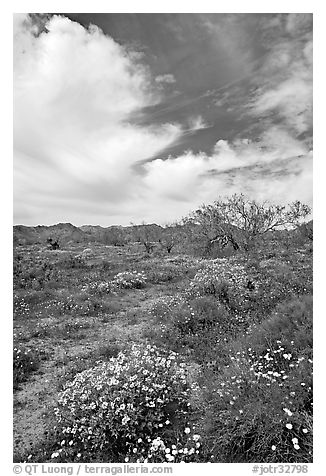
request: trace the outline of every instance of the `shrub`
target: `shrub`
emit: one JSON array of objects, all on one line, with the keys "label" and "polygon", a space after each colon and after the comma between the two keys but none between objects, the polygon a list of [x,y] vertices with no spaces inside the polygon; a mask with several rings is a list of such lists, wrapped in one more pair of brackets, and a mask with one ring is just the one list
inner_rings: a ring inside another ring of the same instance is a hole
[{"label": "shrub", "polygon": [[97,295],[101,295],[110,293],[113,289],[113,285],[109,282],[100,282],[96,281],[84,285],[82,286],[81,291],[85,293],[89,293]]},{"label": "shrub", "polygon": [[110,283],[111,283],[113,287],[123,289],[123,288],[130,289],[134,288],[136,289],[143,288],[146,283],[146,277],[144,273],[133,271],[129,272],[122,272],[117,274]]},{"label": "shrub", "polygon": [[275,346],[281,340],[284,345],[289,348],[294,348],[298,351],[306,351],[311,352],[312,348],[313,332],[313,297],[308,295],[279,304],[275,309],[269,318],[265,319],[258,325],[253,326],[250,333],[246,339],[249,344],[256,349],[262,349],[271,346]]},{"label": "shrub", "polygon": [[37,290],[43,289],[50,281],[58,281],[60,277],[59,270],[44,256],[34,253],[23,255],[14,255],[14,267],[13,271],[14,281],[14,286],[17,288],[25,288]]},{"label": "shrub", "polygon": [[246,297],[249,292],[247,285],[249,280],[247,275],[243,266],[226,259],[219,259],[206,262],[203,268],[197,272],[188,289],[188,295],[198,297],[208,295],[214,295],[219,301],[228,305],[233,308],[240,308],[246,300]]},{"label": "shrub", "polygon": [[[120,352],[117,357],[113,357],[107,362],[100,362],[94,367],[77,374],[61,393],[55,410],[58,432],[56,441],[61,441],[61,445],[52,454],[51,459],[57,461],[94,461],[100,458],[108,462],[139,461],[160,461],[161,454],[156,459],[155,442],[161,438],[165,441],[165,445],[184,444],[188,430],[184,431],[190,403],[188,403],[190,387],[187,383],[185,366],[174,352],[161,351],[157,347],[134,344],[129,352]],[[166,460],[173,461],[171,454],[166,452]],[[180,435],[176,438],[175,433],[179,427]],[[173,420],[174,425],[173,432],[170,425]],[[198,449],[198,444],[193,454],[195,455]]]},{"label": "shrub", "polygon": [[210,404],[205,418],[207,435],[208,443],[216,461],[225,462],[311,462],[312,458],[311,448],[312,444],[311,424],[312,406],[312,386],[311,379],[312,361],[303,357],[286,359],[284,355],[289,355],[280,344],[279,348],[266,350],[264,355],[257,355],[249,349],[233,357],[233,364],[225,368],[211,386],[208,398]]},{"label": "shrub", "polygon": [[310,462],[312,458],[312,297],[304,296],[299,299],[280,304],[269,318],[252,327],[249,334],[230,346],[230,360],[211,382],[207,399],[209,403],[206,418],[206,434],[215,435],[210,437],[211,450],[218,461],[231,462],[239,461],[244,462]]}]

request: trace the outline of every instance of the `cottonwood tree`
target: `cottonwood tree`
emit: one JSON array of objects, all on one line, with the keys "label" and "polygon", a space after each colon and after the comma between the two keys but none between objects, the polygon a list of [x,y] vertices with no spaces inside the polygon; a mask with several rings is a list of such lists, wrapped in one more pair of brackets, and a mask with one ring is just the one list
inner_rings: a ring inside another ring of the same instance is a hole
[{"label": "cottonwood tree", "polygon": [[254,200],[249,200],[242,194],[236,194],[225,200],[220,199],[214,202],[210,205],[203,205],[189,216],[185,219],[185,223],[190,223],[197,226],[197,231],[206,239],[206,252],[210,251],[215,242],[223,248],[230,244],[234,250],[244,249],[247,250],[254,245],[258,237],[276,229],[287,229],[297,227],[311,212],[310,207],[298,201],[293,202],[287,206],[283,206],[270,204],[267,201],[260,203]]}]

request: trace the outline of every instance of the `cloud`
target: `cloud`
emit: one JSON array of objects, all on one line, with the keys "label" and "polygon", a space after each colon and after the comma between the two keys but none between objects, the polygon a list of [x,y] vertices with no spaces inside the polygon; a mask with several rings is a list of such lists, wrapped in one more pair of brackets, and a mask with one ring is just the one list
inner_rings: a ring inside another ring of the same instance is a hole
[{"label": "cloud", "polygon": [[156,90],[149,70],[143,63],[139,54],[125,49],[93,25],[87,29],[63,16],[52,16],[41,28],[27,15],[14,15],[14,154],[15,206],[17,217],[26,216],[26,222],[30,223],[50,220],[61,221],[61,216],[65,214],[70,222],[83,208],[104,209],[111,209],[112,203],[121,203],[120,211],[122,215],[125,202],[133,203],[139,195],[140,180],[132,168],[138,161],[150,158],[174,143],[181,136],[181,125],[170,123],[144,127],[132,123],[131,117],[136,111],[160,102],[160,92]]},{"label": "cloud", "polygon": [[[200,110],[197,103],[184,112],[182,123],[173,121],[175,105],[165,123],[152,123],[151,111],[164,105],[164,83],[175,83],[173,74],[153,76],[140,53],[125,48],[94,26],[86,28],[61,16],[31,18],[25,15],[14,15],[14,135],[15,221],[27,224],[50,223],[69,221],[74,223],[127,224],[131,221],[163,222],[178,219],[202,203],[208,203],[221,196],[242,192],[254,198],[286,203],[297,198],[312,204],[312,155],[308,141],[300,140],[300,135],[311,129],[311,86],[312,38],[307,21],[282,15],[268,17],[260,27],[267,45],[264,57],[259,61],[251,49],[250,22],[245,26],[245,17],[226,17],[226,23],[209,24],[209,41],[221,40],[217,48],[232,56],[231,66],[235,79],[221,88],[210,89],[206,96],[205,109]],[[174,146],[188,145],[186,139],[196,139],[195,131],[211,128],[197,136],[210,137],[213,148],[205,153],[189,151],[167,156]],[[223,139],[219,122],[225,121],[229,140]],[[240,73],[252,75],[239,85]],[[223,40],[228,33],[228,27],[232,27],[231,35]],[[234,111],[227,123],[228,110]],[[219,109],[218,120],[213,115]]]},{"label": "cloud", "polygon": [[[278,25],[267,23],[265,30],[266,37],[272,42],[267,54],[253,81],[257,88],[250,104],[252,114],[257,116],[275,114],[285,127],[290,128],[294,134],[299,135],[310,130],[312,126],[312,94],[313,90],[312,73],[312,33],[311,29],[312,15],[308,14],[290,14],[278,18]],[[275,38],[276,32],[279,36]]]},{"label": "cloud", "polygon": [[156,76],[155,81],[158,83],[167,83],[172,84],[176,82],[174,75],[169,73],[170,74],[165,74]]},{"label": "cloud", "polygon": [[189,123],[189,130],[192,131],[196,131],[208,128],[209,127],[211,127],[207,124],[206,124],[202,116],[193,116],[195,117],[190,117],[188,121]]},{"label": "cloud", "polygon": [[273,202],[282,203],[297,199],[311,203],[312,199],[311,189],[309,185],[312,176],[311,159],[311,152],[299,141],[287,134],[284,130],[274,127],[266,132],[259,143],[246,139],[236,140],[231,143],[225,140],[218,140],[210,156],[204,153],[195,154],[190,151],[178,157],[170,157],[165,160],[157,160],[146,164],[146,173],[145,182],[157,196],[165,199],[165,204],[171,214],[173,200],[177,200],[183,203],[178,205],[178,212],[187,213],[201,203],[211,202],[219,196],[229,196],[230,194],[242,192],[253,198],[259,199],[268,199]]}]

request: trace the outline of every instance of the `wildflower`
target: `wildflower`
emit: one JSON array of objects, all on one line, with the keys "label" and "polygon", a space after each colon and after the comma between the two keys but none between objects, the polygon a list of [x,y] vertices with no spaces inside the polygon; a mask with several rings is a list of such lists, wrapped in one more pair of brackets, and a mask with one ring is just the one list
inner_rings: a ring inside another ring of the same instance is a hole
[{"label": "wildflower", "polygon": [[190,433],[190,428],[188,427],[186,427],[184,431],[187,435],[188,434]]},{"label": "wildflower", "polygon": [[294,445],[297,444],[298,444],[298,439],[296,438],[292,438],[292,441]]},{"label": "wildflower", "polygon": [[130,418],[128,416],[124,416],[122,420],[122,425],[124,425],[130,421]]},{"label": "wildflower", "polygon": [[305,428],[302,429],[303,433],[307,433],[309,431]]},{"label": "wildflower", "polygon": [[295,444],[294,447],[296,450],[299,450],[300,448],[301,447],[297,444]]},{"label": "wildflower", "polygon": [[290,423],[287,423],[285,426],[287,427],[285,428],[292,429],[293,427],[294,426]]},{"label": "wildflower", "polygon": [[293,414],[289,409],[285,408],[283,408],[283,410],[286,414],[287,413],[288,416],[292,416]]},{"label": "wildflower", "polygon": [[52,452],[51,459],[57,458],[59,455],[59,453],[58,452],[54,452],[53,454]]},{"label": "wildflower", "polygon": [[274,452],[276,450],[276,446],[274,445],[273,444],[271,448]]}]

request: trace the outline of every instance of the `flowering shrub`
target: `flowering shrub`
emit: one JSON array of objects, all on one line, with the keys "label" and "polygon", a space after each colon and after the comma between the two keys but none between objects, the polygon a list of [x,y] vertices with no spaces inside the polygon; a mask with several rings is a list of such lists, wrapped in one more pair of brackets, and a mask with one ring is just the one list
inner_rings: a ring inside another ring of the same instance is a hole
[{"label": "flowering shrub", "polygon": [[216,461],[233,461],[239,457],[241,461],[288,462],[308,462],[312,460],[312,332],[311,324],[312,316],[312,299],[304,295],[300,301],[292,301],[279,305],[274,314],[251,329],[250,334],[242,339],[242,346],[238,344],[231,354],[229,363],[223,366],[212,385],[209,398],[213,403],[207,414],[209,432],[215,435],[214,442]]},{"label": "flowering shrub", "polygon": [[177,306],[183,305],[185,301],[183,297],[177,294],[178,295],[166,296],[160,297],[155,299],[151,304],[149,311],[150,314],[154,317],[160,322],[168,320],[172,311],[179,307]]},{"label": "flowering shrub", "polygon": [[209,432],[215,435],[214,442],[216,459],[220,461],[232,461],[240,457],[241,461],[288,462],[307,462],[312,460],[312,385],[311,380],[312,360],[301,357],[297,358],[292,361],[291,354],[283,351],[281,344],[278,349],[267,351],[264,356],[258,356],[248,349],[233,357],[233,364],[224,369],[218,378],[214,390],[215,398],[212,407],[207,416]]},{"label": "flowering shrub", "polygon": [[100,295],[107,294],[111,292],[113,288],[112,284],[109,282],[99,282],[95,281],[87,284],[84,284],[81,289],[82,292]]},{"label": "flowering shrub", "polygon": [[138,345],[134,344],[128,354],[120,352],[116,358],[112,358],[107,362],[101,362],[95,367],[77,374],[73,381],[67,384],[65,389],[60,395],[55,413],[58,421],[60,447],[52,455],[52,461],[89,461],[101,455],[108,461],[118,462],[137,457],[142,461],[150,457],[152,462],[156,461],[153,439],[169,435],[169,428],[172,418],[183,418],[189,409],[188,398],[189,392],[184,364],[178,362],[178,355],[173,352],[164,352],[153,346]]},{"label": "flowering shrub", "polygon": [[17,389],[21,383],[25,381],[31,373],[39,368],[40,362],[38,352],[35,350],[28,349],[21,347],[15,346],[13,350],[13,385],[14,389]]},{"label": "flowering shrub", "polygon": [[191,429],[187,426],[183,431],[187,437],[180,441],[179,437],[174,443],[170,443],[160,437],[157,437],[150,442],[150,446],[145,455],[142,455],[137,458],[132,458],[126,457],[125,462],[132,461],[139,463],[149,463],[153,462],[160,463],[170,462],[174,463],[187,462],[200,462],[201,436],[197,434],[191,434]]},{"label": "flowering shrub", "polygon": [[60,279],[60,275],[59,271],[47,257],[36,253],[32,253],[29,255],[15,255],[14,258],[13,274],[14,278],[14,287],[16,288],[42,289],[52,281],[56,281]]},{"label": "flowering shrub", "polygon": [[145,274],[141,272],[132,271],[130,272],[122,272],[117,274],[110,283],[115,287],[118,288],[134,288],[138,289],[144,287],[146,283],[146,278]]},{"label": "flowering shrub", "polygon": [[188,289],[188,292],[190,296],[198,297],[206,295],[213,295],[223,302],[233,307],[240,307],[246,299],[246,295],[249,290],[245,288],[248,282],[248,277],[243,266],[235,263],[230,263],[230,260],[224,259],[208,260],[202,269],[197,272]]}]

